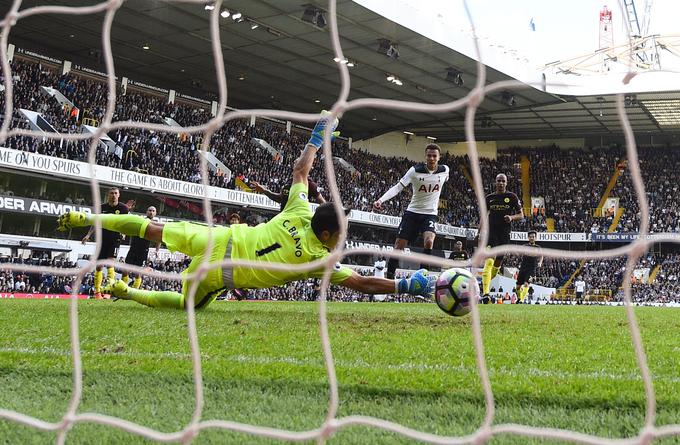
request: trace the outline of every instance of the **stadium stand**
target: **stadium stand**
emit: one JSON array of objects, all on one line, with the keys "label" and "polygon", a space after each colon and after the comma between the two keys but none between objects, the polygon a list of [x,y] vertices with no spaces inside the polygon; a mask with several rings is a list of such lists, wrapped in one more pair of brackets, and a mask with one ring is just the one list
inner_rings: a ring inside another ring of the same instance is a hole
[{"label": "stadium stand", "polygon": [[[660,271],[652,280],[636,280],[633,284],[634,301],[642,303],[659,303],[680,302],[680,256],[674,253],[669,254],[649,254],[641,258],[636,267],[652,269],[657,264],[661,265]],[[589,294],[595,296],[595,292],[612,296],[606,300],[618,302],[622,301],[622,283],[625,265],[625,256],[611,259],[587,261],[578,274],[586,282]],[[46,294],[71,292],[72,278],[54,276],[50,274],[33,274],[20,271],[1,271],[0,276],[0,293],[20,292]],[[271,300],[293,300],[314,301],[317,297],[316,280],[307,280],[273,288],[252,290],[248,292],[248,299]],[[568,260],[547,258],[531,283],[551,287],[559,288],[564,284],[576,268],[577,262]],[[0,257],[0,262],[68,268],[76,266],[72,263],[61,259],[38,258]],[[187,261],[175,261],[171,259],[150,259],[145,266],[161,272],[180,273],[186,266]],[[333,301],[369,301],[368,296],[333,285],[327,298]],[[141,288],[150,290],[169,289],[178,290],[180,285],[177,281],[145,277]],[[93,296],[93,275],[88,273],[78,293]],[[387,301],[408,302],[422,302],[422,300],[408,295],[390,297]],[[506,259],[506,267],[519,267],[520,257],[509,255]],[[356,270],[365,275],[373,273],[371,267],[361,267]]]},{"label": "stadium stand", "polygon": [[[544,198],[545,206],[514,225],[516,230],[546,230],[548,218],[554,220],[554,230],[560,232],[604,233],[610,230],[615,215],[598,216],[597,208],[613,169],[623,165],[622,172],[608,196],[618,198],[623,212],[612,231],[635,232],[639,226],[639,211],[622,149],[563,148],[552,146],[537,148],[516,147],[499,152],[496,159],[480,159],[483,181],[490,186],[497,171],[507,172],[510,187],[520,194],[522,185],[518,166],[522,155],[530,160],[531,195]],[[19,108],[38,112],[60,133],[78,133],[83,118],[95,123],[102,118],[106,102],[106,87],[102,80],[74,72],[58,76],[56,68],[27,59],[15,59],[12,64],[15,85],[13,127],[29,128]],[[245,120],[227,122],[211,139],[211,152],[235,173],[231,178],[210,171],[210,183],[218,187],[238,188],[237,182],[256,180],[275,190],[288,183],[292,163],[306,135],[294,129],[289,133],[278,123],[259,119],[253,127]],[[198,149],[202,141],[200,136],[179,135],[138,130],[119,130],[110,135],[116,146],[116,150],[97,149],[97,162],[102,165],[192,182],[200,182]],[[333,149],[335,156],[351,161],[352,170],[337,168],[337,178],[344,203],[354,209],[368,211],[380,192],[397,182],[413,161],[404,158],[386,157],[351,148],[344,141],[335,141]],[[680,211],[674,198],[678,186],[672,182],[673,167],[680,159],[675,150],[643,149],[639,150],[640,164],[650,200],[650,231],[655,232],[680,232]],[[118,93],[114,121],[126,120],[162,123],[167,117],[182,126],[200,125],[211,117],[205,108],[187,103],[168,104],[166,98],[130,87]],[[478,211],[471,183],[463,172],[469,166],[466,158],[445,153],[440,161],[451,167],[453,173],[442,195],[440,222],[455,226],[473,228],[478,226]],[[5,145],[11,148],[80,161],[86,160],[88,145],[83,142],[43,140],[18,136],[9,139]],[[580,273],[593,288],[609,289],[618,296],[621,283],[623,259],[587,262]],[[552,287],[563,286],[578,267],[575,261],[547,259],[535,282]],[[657,261],[666,265],[653,284],[636,283],[636,290],[651,291],[653,301],[677,291],[670,263],[662,257]],[[2,289],[6,291],[21,285],[37,291],[63,289],[70,284],[61,279],[47,280],[3,276]],[[388,245],[393,233],[354,226],[348,239]],[[77,107],[77,113],[49,98],[41,90],[41,86],[50,86],[58,90]],[[186,206],[169,204],[166,208],[166,217],[195,219],[200,216]],[[258,298],[286,299],[307,287],[259,291]],[[87,189],[66,197],[48,191],[40,198],[86,204]],[[402,213],[410,198],[406,193],[385,204],[385,213],[396,216]],[[233,209],[239,211],[244,220],[254,223],[265,221],[271,214],[251,210]],[[231,210],[223,208],[214,212],[216,223],[226,223]],[[318,171],[314,175],[322,194],[329,189],[324,175]],[[263,139],[278,151],[275,156],[260,147],[252,138]],[[27,187],[10,191],[17,196],[34,197],[35,189]],[[175,266],[168,264],[151,264],[155,268],[172,271]],[[149,289],[172,283],[144,283]],[[340,298],[357,299],[339,291]],[[5,106],[1,95],[0,106]]]},{"label": "stadium stand", "polygon": [[[593,217],[613,168],[625,157],[621,149],[558,148],[553,146],[532,149],[518,147],[500,153],[495,160],[481,158],[481,168],[485,184],[491,184],[497,171],[507,172],[510,185],[520,192],[521,184],[517,167],[521,155],[527,155],[531,163],[531,196],[544,197],[546,211],[528,216],[523,222],[516,224],[516,230],[547,229],[547,219],[552,218],[557,232],[607,232],[614,217]],[[237,188],[235,180],[256,180],[274,189],[288,182],[291,164],[305,136],[295,130],[289,134],[282,125],[260,120],[253,126],[242,120],[230,122],[218,131],[211,141],[211,151],[235,173],[229,182],[225,176],[210,172],[210,184],[221,187]],[[72,72],[59,76],[53,67],[27,60],[14,60],[12,66],[17,87],[15,93],[15,127],[27,128],[17,109],[24,108],[39,112],[60,132],[69,133],[80,132],[78,117],[41,92],[41,86],[52,86],[61,92],[79,108],[79,119],[100,120],[106,103],[105,85],[102,81]],[[98,149],[97,160],[99,164],[192,182],[200,182],[198,149],[201,137],[139,130],[119,130],[110,136],[119,148],[114,151]],[[379,192],[397,182],[413,161],[404,158],[384,157],[348,147],[347,143],[336,141],[333,154],[344,159],[350,159],[355,172],[340,168],[336,170],[344,203],[358,210],[369,211]],[[644,178],[648,186],[651,210],[651,232],[677,231],[680,227],[677,205],[672,198],[671,170],[678,157],[677,152],[640,149],[640,163]],[[161,123],[169,117],[183,127],[206,123],[211,115],[203,108],[186,104],[169,104],[165,98],[129,88],[126,93],[119,91],[114,119]],[[463,174],[453,174],[442,195],[446,207],[440,213],[440,222],[462,227],[477,227],[478,216],[471,185]],[[8,139],[7,147],[82,161],[86,159],[87,145],[82,142],[38,141],[20,136]],[[620,199],[620,204],[625,210],[616,227],[618,232],[632,232],[638,229],[637,205],[630,181],[629,171],[625,168],[610,195]],[[406,193],[386,204],[385,213],[396,216],[402,213],[409,198]],[[458,173],[461,166],[467,169],[467,158],[445,154],[441,160]],[[254,142],[253,138],[263,139],[279,151],[274,158]],[[317,173],[316,178],[323,194],[328,188],[324,175]]]}]

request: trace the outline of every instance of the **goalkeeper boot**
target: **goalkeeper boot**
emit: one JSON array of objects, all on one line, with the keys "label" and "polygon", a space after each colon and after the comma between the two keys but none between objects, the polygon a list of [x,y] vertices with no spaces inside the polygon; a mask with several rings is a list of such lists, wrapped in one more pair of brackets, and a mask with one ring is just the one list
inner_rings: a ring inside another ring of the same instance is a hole
[{"label": "goalkeeper boot", "polygon": [[116,301],[120,299],[129,300],[128,293],[129,285],[122,280],[118,280],[116,281],[107,283],[107,284],[104,288],[104,292],[110,294],[113,301]]},{"label": "goalkeeper boot", "polygon": [[87,218],[87,216],[84,212],[72,211],[68,211],[58,217],[58,223],[57,230],[64,232],[76,227],[83,227],[91,225]]}]

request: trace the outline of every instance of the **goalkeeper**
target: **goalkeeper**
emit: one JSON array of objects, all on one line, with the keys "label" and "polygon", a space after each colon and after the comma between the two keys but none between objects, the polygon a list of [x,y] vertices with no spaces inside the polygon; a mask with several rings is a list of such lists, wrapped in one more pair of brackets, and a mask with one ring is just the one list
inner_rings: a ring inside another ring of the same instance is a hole
[{"label": "goalkeeper", "polygon": [[[308,175],[328,125],[333,133],[338,122],[331,123],[323,116],[313,129],[312,136],[294,165],[292,183],[284,210],[267,223],[252,227],[241,225],[208,227],[204,225],[186,222],[159,223],[136,215],[93,215],[72,211],[61,215],[58,220],[58,229],[64,231],[74,227],[92,226],[98,217],[103,228],[158,243],[163,242],[172,251],[179,251],[193,258],[183,275],[195,272],[206,256],[212,264],[227,259],[283,263],[291,266],[286,270],[269,270],[233,265],[211,269],[198,283],[195,298],[195,308],[205,307],[225,290],[239,288],[262,288],[278,286],[292,281],[323,277],[324,268],[308,271],[299,271],[294,264],[301,264],[324,258],[337,244],[340,228],[340,218],[332,203],[321,204],[313,214],[308,201]],[[432,296],[435,278],[423,270],[416,272],[411,278],[394,280],[360,275],[348,268],[337,264],[331,273],[331,282],[368,294],[408,293],[413,295]],[[181,292],[144,290],[131,288],[122,279],[108,285],[105,291],[120,299],[132,300],[147,306],[183,309],[194,280],[184,278]],[[210,229],[213,237],[213,247],[210,252],[206,251]]]}]

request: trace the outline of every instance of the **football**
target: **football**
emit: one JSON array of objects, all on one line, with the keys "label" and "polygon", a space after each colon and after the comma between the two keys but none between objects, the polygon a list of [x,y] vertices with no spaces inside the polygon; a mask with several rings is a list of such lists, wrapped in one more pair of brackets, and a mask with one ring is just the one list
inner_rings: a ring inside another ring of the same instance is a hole
[{"label": "football", "polygon": [[452,268],[441,273],[436,283],[435,292],[435,300],[440,309],[451,316],[463,316],[469,313],[472,298],[479,298],[479,286],[475,277],[467,270],[460,268]]}]

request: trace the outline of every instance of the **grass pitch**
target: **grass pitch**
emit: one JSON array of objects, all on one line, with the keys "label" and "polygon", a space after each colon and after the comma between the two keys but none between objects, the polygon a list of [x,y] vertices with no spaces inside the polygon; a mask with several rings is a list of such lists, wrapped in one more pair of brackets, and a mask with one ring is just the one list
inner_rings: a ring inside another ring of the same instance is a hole
[{"label": "grass pitch", "polygon": [[[610,307],[519,306],[481,306],[482,329],[496,405],[495,423],[513,423],[561,428],[612,438],[636,435],[644,420],[645,397],[623,309]],[[431,304],[374,304],[330,303],[328,316],[340,394],[339,417],[360,414],[391,420],[419,430],[442,435],[471,434],[483,421],[485,406],[475,362],[470,318],[450,318]],[[317,304],[294,302],[217,302],[197,314],[205,392],[204,419],[222,419],[293,430],[318,428],[325,417],[329,394],[319,335]],[[127,419],[161,431],[179,431],[190,419],[195,405],[185,312],[154,310],[130,302],[86,301],[79,303],[81,346],[84,373],[83,398],[78,412],[96,412]],[[0,301],[0,408],[15,410],[50,422],[59,420],[68,406],[72,384],[67,301]],[[680,424],[680,310],[641,308],[637,312],[657,396],[657,425]],[[143,439],[114,428],[78,423],[68,434],[66,443],[147,443]],[[337,444],[412,443],[409,439],[374,428],[353,427],[340,430],[329,442]],[[53,443],[56,436],[0,419],[0,443],[16,444]],[[223,430],[202,431],[194,443],[271,443],[275,441]],[[506,435],[494,437],[491,444],[557,443]],[[680,436],[655,443],[680,443]]]}]

